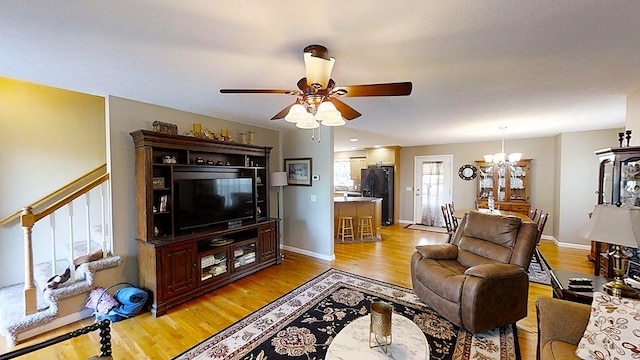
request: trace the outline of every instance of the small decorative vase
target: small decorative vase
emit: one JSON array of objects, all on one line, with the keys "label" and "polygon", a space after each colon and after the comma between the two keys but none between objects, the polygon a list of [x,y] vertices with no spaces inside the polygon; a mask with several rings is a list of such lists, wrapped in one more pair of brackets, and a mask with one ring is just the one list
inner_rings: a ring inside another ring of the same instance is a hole
[{"label": "small decorative vase", "polygon": [[244,133],[240,133],[241,139],[241,143],[243,144],[247,144],[247,134],[243,132]]},{"label": "small decorative vase", "polygon": [[253,145],[255,142],[255,132],[253,131],[248,131],[249,136],[248,143]]},{"label": "small decorative vase", "polygon": [[[369,345],[371,348],[376,347],[381,347],[386,354],[389,346],[392,342],[392,331],[391,320],[393,309],[391,305],[384,302],[377,301],[371,304],[371,318],[369,340]],[[372,336],[373,338],[376,341],[372,341]]]}]

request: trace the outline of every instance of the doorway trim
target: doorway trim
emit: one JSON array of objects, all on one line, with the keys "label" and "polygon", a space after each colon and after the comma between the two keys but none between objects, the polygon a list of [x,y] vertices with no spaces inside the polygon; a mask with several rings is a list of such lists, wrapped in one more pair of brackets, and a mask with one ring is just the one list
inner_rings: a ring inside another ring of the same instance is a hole
[{"label": "doorway trim", "polygon": [[444,176],[444,195],[445,203],[451,203],[453,198],[452,192],[453,188],[453,173],[452,169],[453,163],[453,155],[449,155],[434,155],[414,156],[414,163],[413,198],[414,214],[413,219],[414,223],[420,223],[422,218],[422,166],[424,162],[443,162]]}]

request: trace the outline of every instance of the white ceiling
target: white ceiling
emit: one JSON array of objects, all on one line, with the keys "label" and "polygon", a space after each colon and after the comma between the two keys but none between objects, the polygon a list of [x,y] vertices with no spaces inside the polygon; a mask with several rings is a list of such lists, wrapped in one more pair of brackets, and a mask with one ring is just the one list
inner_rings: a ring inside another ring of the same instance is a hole
[{"label": "white ceiling", "polygon": [[343,98],[345,102],[364,115],[335,130],[336,150],[350,149],[349,137],[359,137],[358,147],[380,144],[405,146],[500,139],[500,126],[506,126],[505,138],[551,136],[564,132],[624,127],[627,95],[640,90],[640,2],[591,0],[483,1],[393,1],[371,0],[315,1],[167,1],[5,0],[0,7],[0,75],[102,96],[112,95],[263,127],[281,129],[294,127],[283,120],[271,121],[272,116],[295,100],[289,95],[219,94],[219,88],[259,88],[296,89],[296,82],[304,75],[303,48],[310,44],[324,44],[336,61],[332,77],[338,85],[413,81],[413,93],[407,97]]}]

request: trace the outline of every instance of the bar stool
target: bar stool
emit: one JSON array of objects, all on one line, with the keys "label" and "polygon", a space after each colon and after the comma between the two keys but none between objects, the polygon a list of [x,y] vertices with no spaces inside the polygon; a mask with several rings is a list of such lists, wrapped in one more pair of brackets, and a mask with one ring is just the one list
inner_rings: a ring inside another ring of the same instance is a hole
[{"label": "bar stool", "polygon": [[373,240],[372,223],[372,216],[363,216],[358,219],[358,232],[360,236],[360,240],[362,241],[365,235],[369,237]]},{"label": "bar stool", "polygon": [[347,216],[349,217],[339,217],[338,222],[339,220],[339,229],[338,227],[339,240],[343,242],[345,241],[345,238],[349,238],[350,237],[352,241],[355,241],[354,235],[353,222],[353,217]]}]

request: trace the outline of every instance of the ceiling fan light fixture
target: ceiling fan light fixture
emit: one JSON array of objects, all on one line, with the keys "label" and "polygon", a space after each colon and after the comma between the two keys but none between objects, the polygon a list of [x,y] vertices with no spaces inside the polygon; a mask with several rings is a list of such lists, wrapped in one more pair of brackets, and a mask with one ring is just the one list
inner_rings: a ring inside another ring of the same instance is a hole
[{"label": "ceiling fan light fixture", "polygon": [[326,101],[321,103],[318,107],[315,117],[316,121],[322,121],[322,124],[326,126],[341,126],[347,123],[343,119],[341,114],[336,108],[334,104],[329,101]]},{"label": "ceiling fan light fixture", "polygon": [[305,51],[304,56],[307,84],[312,87],[318,89],[324,89],[327,87],[335,61],[334,58],[325,59],[320,57],[313,56],[312,53],[306,52]]},{"label": "ceiling fan light fixture", "polygon": [[287,122],[296,123],[303,121],[305,121],[309,116],[313,117],[309,114],[304,106],[300,104],[294,104],[290,109],[288,113],[284,118]]},{"label": "ceiling fan light fixture", "polygon": [[314,129],[319,128],[320,125],[311,114],[307,114],[310,116],[308,118],[302,121],[296,123],[296,127],[300,128],[301,129]]}]

